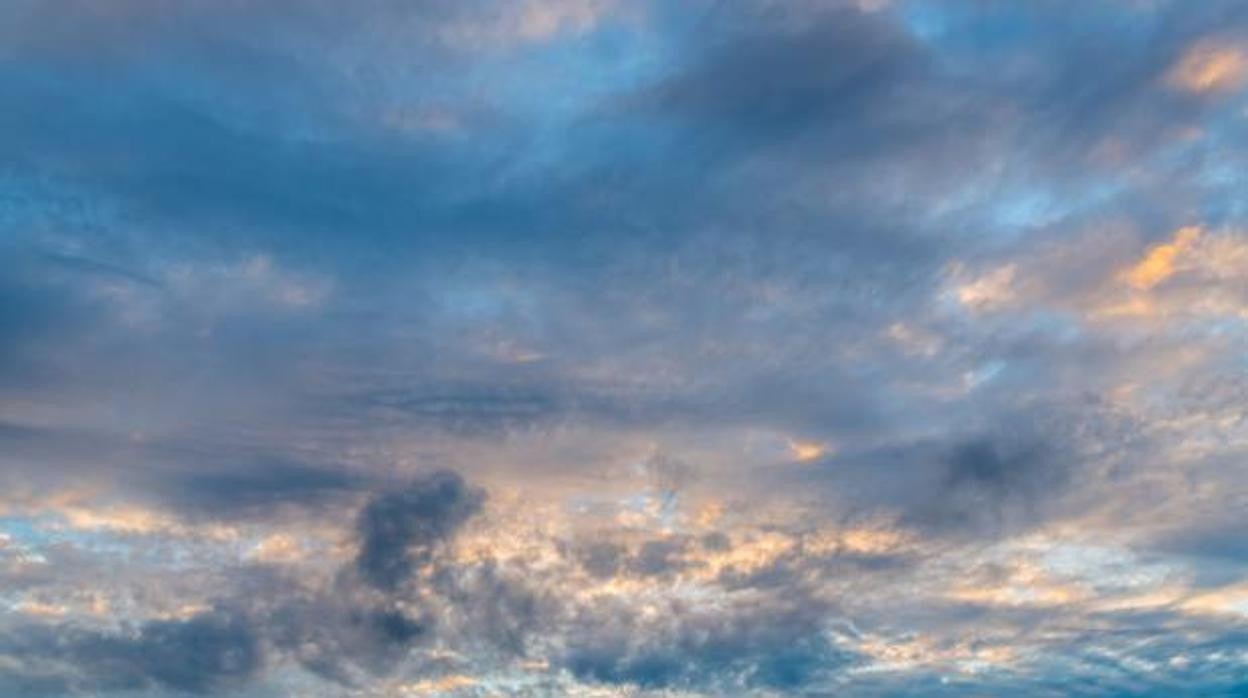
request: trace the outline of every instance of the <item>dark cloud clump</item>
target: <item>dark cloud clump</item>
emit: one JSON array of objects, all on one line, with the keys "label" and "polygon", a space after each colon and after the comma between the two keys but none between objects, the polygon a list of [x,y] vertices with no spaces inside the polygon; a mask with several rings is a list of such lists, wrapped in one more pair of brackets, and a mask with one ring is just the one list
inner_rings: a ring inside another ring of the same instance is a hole
[{"label": "dark cloud clump", "polygon": [[1061,448],[1047,440],[1045,435],[1033,434],[1017,435],[1000,433],[964,440],[954,445],[943,458],[943,479],[940,497],[920,514],[938,528],[1003,532],[1041,520],[1046,510],[1065,492],[1071,475],[1072,460],[1079,456],[1075,453]]},{"label": "dark cloud clump", "polygon": [[577,558],[584,570],[595,578],[604,579],[613,577],[618,573],[627,554],[627,550],[620,544],[610,541],[594,541],[585,546],[577,552]]},{"label": "dark cloud clump", "polygon": [[1053,449],[1040,442],[1014,444],[988,438],[976,438],[957,445],[945,461],[948,468],[946,483],[950,489],[968,489],[992,494],[996,497],[1004,497],[1013,494],[1029,495],[1035,490],[1058,485],[1065,475],[1062,464],[1053,459]]},{"label": "dark cloud clump", "polygon": [[415,566],[429,559],[436,544],[452,534],[481,509],[486,495],[481,489],[468,484],[456,472],[438,471],[415,480],[403,490],[379,495],[369,502],[358,516],[357,527],[361,542],[356,564],[358,571],[369,584],[379,589],[392,590],[411,574]]}]

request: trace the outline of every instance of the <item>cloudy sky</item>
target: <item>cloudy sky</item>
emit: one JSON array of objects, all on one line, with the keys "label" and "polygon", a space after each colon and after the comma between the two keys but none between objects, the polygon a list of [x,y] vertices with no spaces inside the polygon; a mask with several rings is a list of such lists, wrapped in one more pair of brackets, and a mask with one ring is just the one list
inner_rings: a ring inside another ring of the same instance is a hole
[{"label": "cloudy sky", "polygon": [[1248,4],[1226,0],[460,0],[5,0],[0,3],[0,696],[460,697],[511,696],[1239,696],[1248,686]]}]

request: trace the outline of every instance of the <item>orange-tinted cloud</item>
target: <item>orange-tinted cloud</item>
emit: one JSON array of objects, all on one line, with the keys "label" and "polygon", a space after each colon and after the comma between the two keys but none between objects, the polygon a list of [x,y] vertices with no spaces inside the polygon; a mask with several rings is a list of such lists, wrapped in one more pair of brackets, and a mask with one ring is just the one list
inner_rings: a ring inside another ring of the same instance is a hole
[{"label": "orange-tinted cloud", "polygon": [[1131,287],[1142,290],[1147,290],[1164,281],[1175,273],[1177,258],[1194,245],[1202,234],[1201,228],[1194,226],[1187,226],[1176,231],[1171,241],[1152,247],[1141,260],[1121,273],[1120,278]]},{"label": "orange-tinted cloud", "polygon": [[1248,56],[1241,48],[1212,42],[1199,42],[1188,50],[1170,70],[1167,77],[1168,83],[1174,88],[1195,93],[1227,92],[1242,87],[1248,79]]}]

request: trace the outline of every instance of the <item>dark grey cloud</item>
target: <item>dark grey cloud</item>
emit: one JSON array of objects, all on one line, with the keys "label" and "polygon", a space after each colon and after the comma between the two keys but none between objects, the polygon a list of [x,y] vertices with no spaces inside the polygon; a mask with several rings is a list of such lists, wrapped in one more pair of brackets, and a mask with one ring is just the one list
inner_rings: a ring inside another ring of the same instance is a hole
[{"label": "dark grey cloud", "polygon": [[260,457],[241,463],[231,463],[222,469],[214,471],[211,463],[201,463],[198,469],[177,469],[155,484],[163,504],[189,516],[198,514],[222,517],[229,519],[260,515],[269,516],[291,507],[308,508],[340,502],[366,488],[368,481],[343,467],[316,466]]},{"label": "dark grey cloud", "polygon": [[[437,471],[419,478],[398,491],[378,494],[365,504],[357,521],[361,549],[356,559],[339,570],[327,587],[289,599],[274,591],[297,586],[293,581],[267,571],[254,577],[261,592],[253,603],[266,636],[286,655],[316,675],[346,686],[367,686],[371,678],[394,673],[417,649],[434,645],[482,649],[507,660],[526,656],[532,635],[554,627],[564,610],[553,589],[545,588],[522,569],[503,568],[493,561],[466,565],[436,556],[436,549],[482,507],[485,494],[453,471]],[[433,568],[414,588],[406,585],[416,565],[429,563]]]},{"label": "dark grey cloud", "polygon": [[597,578],[606,579],[616,576],[627,556],[627,549],[622,545],[612,541],[596,541],[584,546],[577,551],[578,560],[585,570],[592,576]]},{"label": "dark grey cloud", "polygon": [[885,147],[907,148],[906,137],[931,127],[930,115],[921,115],[913,102],[923,88],[919,80],[930,70],[921,45],[886,13],[864,13],[847,4],[831,4],[827,10],[793,10],[807,15],[788,17],[784,8],[747,2],[734,7],[721,6],[706,19],[705,46],[693,45],[694,54],[680,67],[682,71],[633,98],[628,106],[648,109],[678,119],[688,129],[684,135],[701,142],[704,155],[723,155],[726,148],[755,148],[817,132],[821,156],[847,158],[880,154]]},{"label": "dark grey cloud", "polygon": [[794,471],[784,478],[796,492],[815,487],[828,497],[834,510],[853,516],[876,513],[894,516],[917,532],[934,536],[1008,536],[1053,518],[1076,513],[1095,504],[1084,497],[1089,488],[1104,486],[1147,454],[1149,441],[1139,424],[1096,401],[1074,400],[1047,400],[1025,406],[1014,405],[996,414],[953,415],[966,421],[949,425],[949,432],[940,438],[924,438],[834,455],[813,470]]},{"label": "dark grey cloud", "polygon": [[[1180,526],[1160,531],[1138,545],[1140,552],[1150,558],[1157,555],[1176,556],[1198,561],[1193,570],[1193,584],[1199,587],[1215,587],[1234,583],[1248,574],[1248,544],[1242,534],[1242,518],[1234,513],[1236,505],[1209,504],[1208,513]],[[1232,485],[1224,488],[1232,491]]]},{"label": "dark grey cloud", "polygon": [[591,541],[574,547],[572,553],[579,565],[591,576],[600,579],[608,579],[621,575],[634,575],[642,577],[666,577],[680,572],[690,564],[684,557],[696,545],[690,537],[674,536],[670,538],[642,541],[633,551],[621,543],[609,540]]},{"label": "dark grey cloud", "polygon": [[486,496],[482,490],[465,482],[459,474],[451,471],[438,471],[419,478],[398,491],[379,494],[367,503],[357,518],[357,531],[360,538],[360,547],[355,566],[366,581],[379,589],[395,589],[421,564],[429,560],[438,545],[480,510]]},{"label": "dark grey cloud", "polygon": [[148,505],[190,522],[260,520],[349,506],[375,485],[375,474],[355,471],[342,463],[298,462],[263,445],[259,447],[208,438],[155,440],[150,442],[105,429],[50,428],[0,422],[0,442],[5,448],[5,458],[0,459],[0,480],[14,491],[49,494],[63,486],[63,478],[72,475],[79,485],[99,492],[100,500]]},{"label": "dark grey cloud", "polygon": [[[288,234],[315,235],[320,252],[348,250],[332,232],[349,228],[374,240],[416,249],[438,241],[427,229],[487,225],[494,214],[470,204],[445,175],[454,169],[471,178],[488,177],[481,168],[506,158],[480,156],[481,149],[402,136],[383,124],[392,106],[384,96],[390,71],[405,72],[398,64],[354,71],[326,68],[322,51],[365,43],[378,22],[390,22],[397,41],[430,63],[446,56],[435,47],[412,39],[428,38],[421,23],[442,13],[423,4],[372,2],[349,22],[323,2],[303,2],[278,16],[253,3],[194,4],[152,11],[138,3],[122,3],[104,12],[90,3],[71,3],[52,11],[19,3],[4,8],[8,48],[3,91],[6,103],[4,147],[20,172],[106,202],[128,219],[128,229],[160,230],[178,242],[265,244],[293,251]],[[394,59],[380,44],[361,49],[377,63]],[[477,139],[509,138],[498,128],[476,134]],[[32,28],[57,26],[55,33]],[[161,62],[146,60],[159,52]]]},{"label": "dark grey cloud", "polygon": [[642,544],[630,564],[633,571],[637,574],[644,576],[659,576],[677,572],[686,564],[680,558],[687,546],[687,541],[681,540],[652,540]]},{"label": "dark grey cloud", "polygon": [[974,517],[976,509],[988,509],[990,516],[999,516],[1001,511],[1017,502],[1027,508],[1043,498],[1057,494],[1066,486],[1072,464],[1062,459],[1070,457],[1046,442],[1025,437],[1021,440],[981,437],[956,445],[943,461],[946,468],[942,506],[951,507],[950,515],[957,517]]},{"label": "dark grey cloud", "polygon": [[0,261],[0,387],[11,390],[19,388],[28,389],[55,383],[59,371],[66,368],[63,364],[67,344],[80,337],[82,332],[99,327],[98,316],[102,309],[99,303],[83,296],[74,285],[48,273],[47,266],[14,241],[10,240],[0,244],[0,253],[6,258]]},{"label": "dark grey cloud", "polygon": [[561,662],[575,675],[596,683],[630,685],[646,690],[677,689],[729,692],[761,688],[797,692],[829,673],[840,671],[855,661],[854,653],[835,646],[824,626],[831,609],[797,591],[786,598],[766,597],[735,608],[720,609],[716,612],[683,608],[678,603],[662,611],[660,619],[642,620],[632,610],[611,606],[580,611],[567,637],[568,649]]},{"label": "dark grey cloud", "polygon": [[369,598],[357,589],[339,584],[305,598],[281,600],[263,616],[263,631],[280,651],[309,672],[340,685],[353,686],[367,685],[372,677],[388,675],[418,646],[437,637],[436,621],[423,609],[398,607],[391,601]]},{"label": "dark grey cloud", "polygon": [[154,690],[176,694],[216,694],[239,686],[259,673],[265,664],[261,642],[247,618],[227,610],[217,610],[184,620],[150,621],[126,632],[105,632],[66,625],[58,626],[34,626],[10,629],[0,636],[0,654],[14,661],[15,666],[0,673],[0,684],[19,696],[97,695],[101,692]]}]

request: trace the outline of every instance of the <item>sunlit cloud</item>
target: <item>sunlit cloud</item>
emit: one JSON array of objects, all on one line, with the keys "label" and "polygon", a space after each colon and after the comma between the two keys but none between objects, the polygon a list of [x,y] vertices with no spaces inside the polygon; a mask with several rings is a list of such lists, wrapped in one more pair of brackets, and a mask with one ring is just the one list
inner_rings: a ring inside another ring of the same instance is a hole
[{"label": "sunlit cloud", "polygon": [[989,311],[1006,306],[1015,299],[1016,292],[1014,286],[1018,268],[1011,263],[968,278],[967,273],[961,265],[954,265],[952,271],[955,279],[959,279],[953,289],[954,296],[959,303],[973,311]]},{"label": "sunlit cloud", "polygon": [[453,675],[435,679],[428,679],[412,683],[404,684],[399,687],[398,694],[406,696],[434,696],[445,695],[458,690],[472,687],[479,683],[473,677],[462,675]]},{"label": "sunlit cloud", "polygon": [[1238,44],[1213,41],[1202,41],[1189,48],[1172,68],[1168,76],[1171,85],[1179,89],[1200,93],[1224,92],[1241,88],[1248,79],[1248,55]]},{"label": "sunlit cloud", "polygon": [[799,462],[809,462],[814,461],[822,457],[828,453],[829,449],[827,445],[819,442],[791,440],[788,445],[793,458]]},{"label": "sunlit cloud", "polygon": [[1155,246],[1136,264],[1123,271],[1121,275],[1124,282],[1135,289],[1147,290],[1164,281],[1175,273],[1176,260],[1194,245],[1199,239],[1202,232],[1200,228],[1192,226],[1182,228],[1175,232],[1172,241]]}]

